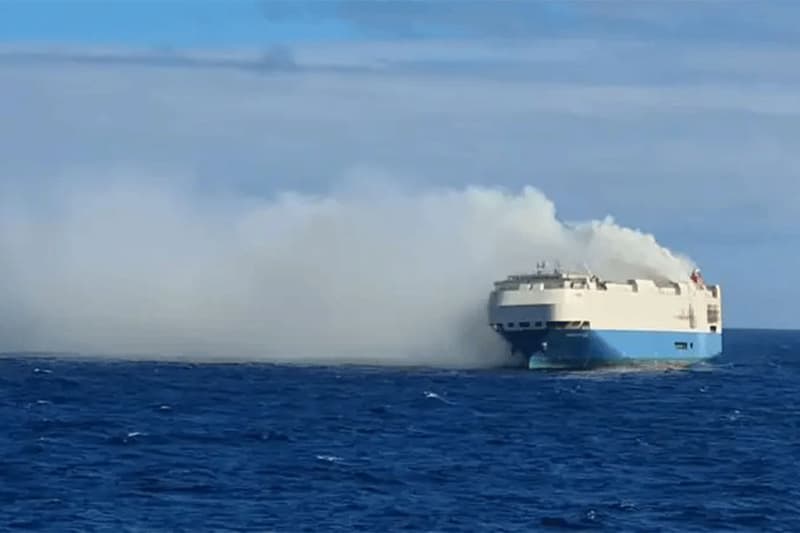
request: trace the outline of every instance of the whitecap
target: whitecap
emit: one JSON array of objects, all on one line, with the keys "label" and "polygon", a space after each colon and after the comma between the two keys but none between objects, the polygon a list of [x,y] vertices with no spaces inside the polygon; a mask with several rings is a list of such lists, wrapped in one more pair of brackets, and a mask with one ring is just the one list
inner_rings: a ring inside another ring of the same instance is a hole
[{"label": "whitecap", "polygon": [[730,421],[736,421],[740,419],[741,417],[741,411],[737,409],[734,409],[734,410],[726,415],[725,416],[726,419]]},{"label": "whitecap", "polygon": [[315,455],[316,459],[322,461],[334,463],[342,461],[342,458],[337,456],[329,455]]},{"label": "whitecap", "polygon": [[424,396],[429,399],[433,399],[441,401],[443,403],[450,405],[455,405],[450,401],[446,399],[434,392],[428,391],[424,391]]}]

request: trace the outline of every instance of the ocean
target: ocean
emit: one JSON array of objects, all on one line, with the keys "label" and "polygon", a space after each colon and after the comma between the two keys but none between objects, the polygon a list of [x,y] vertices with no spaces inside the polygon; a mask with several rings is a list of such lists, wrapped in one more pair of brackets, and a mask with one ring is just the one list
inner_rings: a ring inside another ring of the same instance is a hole
[{"label": "ocean", "polygon": [[580,372],[536,372],[506,369],[469,371],[416,368],[136,362],[4,355],[0,363],[0,530],[149,532],[158,531],[348,532],[353,531],[497,532],[538,531],[800,531],[800,332],[727,330],[724,353],[718,360],[688,369],[633,369]]}]

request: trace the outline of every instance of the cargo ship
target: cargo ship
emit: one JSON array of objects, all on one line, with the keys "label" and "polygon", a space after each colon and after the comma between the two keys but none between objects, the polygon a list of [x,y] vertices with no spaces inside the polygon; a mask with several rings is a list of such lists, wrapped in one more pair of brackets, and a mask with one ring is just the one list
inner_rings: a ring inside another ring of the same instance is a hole
[{"label": "cargo ship", "polygon": [[706,284],[699,270],[695,270],[682,281],[651,279],[604,280],[590,273],[563,271],[557,267],[547,272],[546,265],[540,262],[535,273],[512,275],[495,283],[489,298],[488,309],[489,326],[506,340],[512,352],[525,358],[529,368],[587,369],[608,366],[648,363],[688,364],[717,357],[722,351],[722,325],[721,286]]}]

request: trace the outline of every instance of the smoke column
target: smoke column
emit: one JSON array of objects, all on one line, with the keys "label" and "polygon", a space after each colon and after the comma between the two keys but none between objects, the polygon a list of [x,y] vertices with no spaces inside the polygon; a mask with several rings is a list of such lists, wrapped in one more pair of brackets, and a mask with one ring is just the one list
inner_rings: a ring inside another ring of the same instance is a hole
[{"label": "smoke column", "polygon": [[83,184],[26,209],[24,202],[0,201],[0,351],[58,351],[147,358],[430,365],[460,367],[497,365],[508,357],[505,347],[485,323],[485,303],[493,281],[513,272],[528,271],[541,259],[559,259],[564,266],[584,264],[603,277],[659,276],[674,279],[686,277],[693,263],[662,248],[652,236],[619,226],[610,219],[567,225],[557,219],[554,205],[533,187],[512,193],[486,187],[408,193],[386,185],[352,185],[322,197],[287,193],[265,200],[235,194],[200,200],[184,187],[143,184],[129,179],[100,185]]}]

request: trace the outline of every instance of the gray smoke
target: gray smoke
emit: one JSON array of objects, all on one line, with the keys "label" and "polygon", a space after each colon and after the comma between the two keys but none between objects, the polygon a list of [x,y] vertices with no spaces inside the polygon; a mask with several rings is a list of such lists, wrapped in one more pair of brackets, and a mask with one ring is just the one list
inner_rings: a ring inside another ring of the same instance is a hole
[{"label": "gray smoke", "polygon": [[267,200],[232,194],[206,198],[190,193],[190,186],[157,186],[126,178],[99,184],[84,183],[34,204],[5,196],[0,217],[0,351],[61,351],[110,356],[308,362],[431,365],[455,367],[494,366],[508,359],[507,349],[486,325],[485,303],[493,281],[510,273],[531,270],[539,259],[558,259],[566,266],[585,264],[604,277],[660,276],[685,279],[693,263],[662,248],[653,237],[615,224],[611,219],[566,225],[557,219],[554,204],[532,187],[517,193],[488,188],[440,189],[412,193],[372,179],[354,183],[321,197],[288,192]]}]

